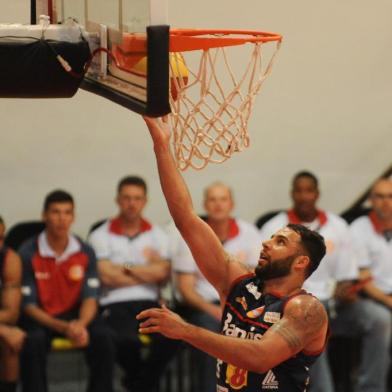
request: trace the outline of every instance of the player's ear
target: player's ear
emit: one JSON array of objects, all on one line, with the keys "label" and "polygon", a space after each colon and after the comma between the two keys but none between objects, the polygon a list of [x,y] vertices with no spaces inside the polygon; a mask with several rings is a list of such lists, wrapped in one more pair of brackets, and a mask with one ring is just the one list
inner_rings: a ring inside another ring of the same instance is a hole
[{"label": "player's ear", "polygon": [[309,256],[305,255],[300,255],[296,257],[295,261],[295,265],[296,269],[300,270],[304,270],[308,269],[309,266],[311,261],[310,260]]}]

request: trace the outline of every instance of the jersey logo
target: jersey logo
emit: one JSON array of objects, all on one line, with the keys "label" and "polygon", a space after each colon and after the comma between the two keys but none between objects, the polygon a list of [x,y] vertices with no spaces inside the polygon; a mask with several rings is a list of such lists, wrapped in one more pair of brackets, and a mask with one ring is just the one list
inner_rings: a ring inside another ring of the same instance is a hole
[{"label": "jersey logo", "polygon": [[275,323],[279,321],[281,317],[281,314],[278,312],[266,312],[264,316],[264,321],[270,323]]},{"label": "jersey logo", "polygon": [[226,336],[230,336],[245,339],[256,340],[260,340],[262,337],[262,333],[258,333],[254,326],[250,327],[250,330],[247,330],[239,328],[235,323],[232,323],[233,319],[233,315],[228,312],[226,315],[225,322],[224,320],[222,331]]},{"label": "jersey logo", "polygon": [[256,300],[260,299],[262,294],[259,292],[257,287],[252,281],[245,286],[249,293],[250,293],[254,296]]},{"label": "jersey logo", "polygon": [[244,310],[246,311],[248,307],[245,297],[236,297],[235,300],[237,303],[241,304]]},{"label": "jersey logo", "polygon": [[[251,318],[252,319],[256,318],[260,316],[261,316],[264,311],[265,306],[262,306],[255,309],[251,310],[248,312],[247,313],[247,317]],[[266,313],[271,313],[269,312],[268,312]]]},{"label": "jersey logo", "polygon": [[84,275],[84,271],[81,265],[73,265],[69,270],[69,278],[73,281],[79,281],[83,279]]},{"label": "jersey logo", "polygon": [[275,374],[271,371],[273,370],[269,370],[264,378],[262,382],[262,389],[273,390],[277,390],[279,387],[279,383],[275,376]]},{"label": "jersey logo", "polygon": [[247,386],[248,376],[248,372],[246,369],[242,369],[237,367],[230,364],[227,365],[226,376],[226,383],[229,384],[232,389],[238,390],[246,386]]}]

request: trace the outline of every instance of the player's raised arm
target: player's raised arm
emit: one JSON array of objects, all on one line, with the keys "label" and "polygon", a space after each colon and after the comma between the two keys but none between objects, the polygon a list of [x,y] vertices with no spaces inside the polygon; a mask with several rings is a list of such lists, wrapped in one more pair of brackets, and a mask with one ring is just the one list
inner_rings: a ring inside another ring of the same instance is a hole
[{"label": "player's raised arm", "polygon": [[217,290],[221,296],[225,297],[232,281],[241,275],[248,272],[246,268],[240,264],[232,260],[225,252],[220,242],[212,230],[194,211],[191,197],[184,181],[177,169],[175,162],[170,150],[170,129],[166,121],[162,119],[155,119],[144,117],[152,138],[157,162],[161,185],[172,217],[178,229],[190,248],[194,258],[203,274]]}]

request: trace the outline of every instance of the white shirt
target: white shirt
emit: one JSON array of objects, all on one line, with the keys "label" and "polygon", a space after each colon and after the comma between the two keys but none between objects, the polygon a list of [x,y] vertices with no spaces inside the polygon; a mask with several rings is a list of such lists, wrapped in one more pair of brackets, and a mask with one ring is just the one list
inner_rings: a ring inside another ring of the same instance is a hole
[{"label": "white shirt", "polygon": [[[151,249],[155,251],[164,259],[168,259],[168,240],[166,235],[162,229],[143,220],[141,230],[139,234],[131,238],[121,234],[117,218],[107,221],[92,232],[89,238],[90,243],[94,249],[98,260],[110,260],[112,263],[120,265],[146,265],[148,261],[145,255],[146,249]],[[100,299],[100,303],[103,305],[120,302],[142,300],[158,300],[158,287],[154,284],[141,284],[133,286],[106,289]]]},{"label": "white shirt", "polygon": [[353,221],[350,227],[351,235],[352,233],[354,247],[358,258],[360,268],[370,268],[374,281],[375,286],[385,293],[388,294],[392,294],[392,241],[388,241],[377,228],[377,222],[373,223],[371,218],[368,216],[363,216]]},{"label": "white shirt", "polygon": [[[255,226],[242,220],[236,219],[230,220],[229,238],[222,244],[226,252],[233,255],[242,262],[251,267],[255,267],[258,261],[260,252],[261,244],[258,232]],[[178,232],[171,227],[170,230],[171,245],[170,247],[172,252],[171,256],[173,272],[191,273],[196,275],[196,284],[195,288],[197,293],[207,301],[210,302],[219,300],[219,295],[213,286],[208,282],[199,269],[187,245]],[[179,297],[179,292],[175,294]]]},{"label": "white shirt", "polygon": [[[332,297],[335,284],[338,281],[357,279],[359,272],[352,246],[351,239],[347,224],[343,219],[332,213],[323,213],[327,221],[323,224],[316,222],[312,222],[310,229],[316,229],[325,239],[327,250],[326,256],[322,259],[318,268],[313,273],[304,283],[303,288],[310,292],[321,300],[327,300]],[[262,241],[270,238],[275,232],[284,227],[290,223],[287,212],[281,212],[263,225],[260,231]]]}]

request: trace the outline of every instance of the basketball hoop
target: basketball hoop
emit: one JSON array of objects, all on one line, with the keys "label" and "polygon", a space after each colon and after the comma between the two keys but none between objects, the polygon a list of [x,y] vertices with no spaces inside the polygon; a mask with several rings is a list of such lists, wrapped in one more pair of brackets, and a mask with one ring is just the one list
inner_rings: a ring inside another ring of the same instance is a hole
[{"label": "basketball hoop", "polygon": [[[282,38],[279,34],[251,31],[219,30],[199,30],[171,29],[170,34],[170,50],[172,57],[170,64],[171,92],[169,96],[172,113],[170,117],[173,131],[173,146],[178,167],[182,170],[192,167],[199,170],[205,167],[209,162],[222,163],[234,154],[249,146],[248,123],[255,99],[271,69],[276,54],[280,46]],[[247,64],[240,70],[234,69],[232,63],[233,56],[242,58]],[[273,42],[277,45],[265,45]],[[244,59],[250,54],[250,60]]]}]

